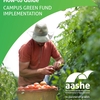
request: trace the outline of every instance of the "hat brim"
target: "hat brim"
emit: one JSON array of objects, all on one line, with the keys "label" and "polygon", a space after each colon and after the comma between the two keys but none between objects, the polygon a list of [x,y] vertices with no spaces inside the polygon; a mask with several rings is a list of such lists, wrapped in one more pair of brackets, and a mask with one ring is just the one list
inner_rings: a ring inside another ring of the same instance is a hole
[{"label": "hat brim", "polygon": [[41,42],[41,43],[49,41],[51,38],[48,34],[45,36],[38,36],[33,34],[33,38],[32,36],[33,40],[35,40],[37,42]]}]

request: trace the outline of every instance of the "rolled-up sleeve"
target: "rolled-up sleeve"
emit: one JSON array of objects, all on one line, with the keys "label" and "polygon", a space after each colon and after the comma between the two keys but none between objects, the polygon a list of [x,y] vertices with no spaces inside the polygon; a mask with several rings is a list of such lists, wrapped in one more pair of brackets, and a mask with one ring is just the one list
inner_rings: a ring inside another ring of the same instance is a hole
[{"label": "rolled-up sleeve", "polygon": [[24,44],[24,46],[23,44],[19,50],[19,61],[24,62],[29,62],[31,58],[31,48],[29,44]]}]

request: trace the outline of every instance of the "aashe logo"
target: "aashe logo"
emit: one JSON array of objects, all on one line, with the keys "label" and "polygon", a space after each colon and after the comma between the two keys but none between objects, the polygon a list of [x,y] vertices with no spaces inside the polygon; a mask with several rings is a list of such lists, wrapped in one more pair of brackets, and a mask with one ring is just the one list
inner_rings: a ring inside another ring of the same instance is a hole
[{"label": "aashe logo", "polygon": [[85,71],[84,73],[77,72],[70,75],[68,77],[66,81],[67,85],[66,83],[66,89],[90,89],[90,84],[88,83],[81,83],[83,82],[78,83],[74,83],[77,78],[80,79],[87,79],[89,76],[93,71],[91,70],[87,70],[89,71]]}]

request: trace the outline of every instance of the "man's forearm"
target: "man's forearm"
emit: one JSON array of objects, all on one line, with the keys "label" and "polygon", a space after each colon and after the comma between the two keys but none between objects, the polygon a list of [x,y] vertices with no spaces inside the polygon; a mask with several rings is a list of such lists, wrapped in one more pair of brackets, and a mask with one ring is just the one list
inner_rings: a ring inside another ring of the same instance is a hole
[{"label": "man's forearm", "polygon": [[36,70],[28,69],[24,69],[24,70],[19,72],[20,76],[25,77],[33,77],[40,76],[42,73],[42,68],[40,69],[34,69]]},{"label": "man's forearm", "polygon": [[63,58],[60,58],[55,61],[62,63],[60,64],[64,64],[64,62]]}]

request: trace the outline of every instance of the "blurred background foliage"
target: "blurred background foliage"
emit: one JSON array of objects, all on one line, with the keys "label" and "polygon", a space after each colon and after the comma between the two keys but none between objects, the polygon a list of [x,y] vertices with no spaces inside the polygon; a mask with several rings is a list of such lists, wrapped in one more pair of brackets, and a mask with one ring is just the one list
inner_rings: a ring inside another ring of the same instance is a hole
[{"label": "blurred background foliage", "polygon": [[95,2],[99,5],[94,7],[89,6],[85,7],[76,7],[71,11],[67,12],[65,16],[69,18],[68,19],[60,23],[59,26],[60,29],[63,29],[63,31],[60,35],[55,37],[55,40],[60,37],[62,37],[60,40],[56,41],[58,49],[60,52],[65,61],[65,65],[64,66],[59,72],[54,73],[54,75],[50,76],[49,81],[50,79],[50,84],[53,85],[51,84],[58,86],[59,88],[58,96],[58,100],[66,100],[66,93],[67,91],[65,87],[66,85],[66,80],[69,75],[74,72],[83,72],[87,70],[92,70],[94,71],[89,77],[86,81],[91,84],[90,97],[92,97],[88,100],[100,100],[100,94],[99,96],[100,90],[100,14],[99,1],[96,0]]},{"label": "blurred background foliage", "polygon": [[13,72],[8,71],[6,67],[5,66],[1,66],[0,69],[0,100],[14,100],[15,99],[17,95],[16,96],[17,85],[18,87],[17,82],[17,78],[13,73]]}]

